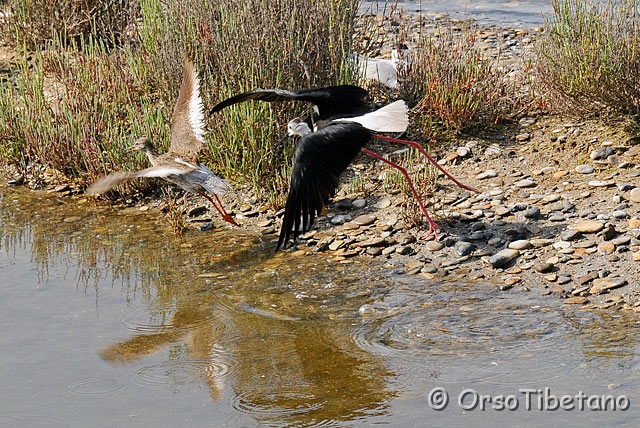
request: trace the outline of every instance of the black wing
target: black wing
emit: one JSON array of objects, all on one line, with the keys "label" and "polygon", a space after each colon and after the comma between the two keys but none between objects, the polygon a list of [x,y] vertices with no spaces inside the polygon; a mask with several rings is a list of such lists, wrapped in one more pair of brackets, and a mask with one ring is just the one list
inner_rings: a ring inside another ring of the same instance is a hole
[{"label": "black wing", "polygon": [[258,89],[233,96],[215,105],[210,112],[214,113],[234,104],[250,100],[257,100],[271,102],[278,102],[294,100],[309,102],[317,106],[319,111],[319,120],[325,120],[330,118],[345,117],[359,115],[370,111],[370,106],[368,100],[368,92],[362,88],[352,85],[338,85],[292,91],[277,89]]},{"label": "black wing", "polygon": [[215,105],[210,111],[210,113],[215,113],[231,105],[251,100],[257,100],[271,102],[280,102],[295,99],[297,93],[291,91],[279,89],[257,89],[255,90],[235,95]]},{"label": "black wing", "polygon": [[340,175],[347,167],[371,138],[371,132],[357,123],[346,123],[333,123],[321,129],[302,138],[297,146],[291,177],[290,187],[285,209],[282,226],[276,250],[286,246],[292,236],[294,241],[299,234],[303,233],[310,229],[314,222],[315,216],[321,214],[323,208],[335,193]]}]

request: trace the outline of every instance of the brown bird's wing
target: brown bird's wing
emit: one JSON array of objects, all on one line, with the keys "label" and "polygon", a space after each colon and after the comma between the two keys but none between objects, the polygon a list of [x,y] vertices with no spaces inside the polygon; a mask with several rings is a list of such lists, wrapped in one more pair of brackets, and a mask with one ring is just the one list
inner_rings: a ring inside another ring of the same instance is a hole
[{"label": "brown bird's wing", "polygon": [[193,169],[191,168],[185,168],[162,166],[156,166],[135,172],[117,172],[106,176],[99,179],[86,190],[86,194],[93,195],[101,194],[109,190],[134,178],[143,177],[160,177],[165,178],[171,175],[181,175]]},{"label": "brown bird's wing", "polygon": [[186,155],[197,155],[201,149],[204,142],[205,127],[204,122],[203,103],[200,94],[200,82],[196,68],[192,61],[187,57],[185,57],[184,64],[183,79],[171,120],[171,140],[169,151],[175,153]]},{"label": "brown bird's wing", "polygon": [[276,251],[282,247],[286,247],[288,242],[291,238],[296,239],[298,235],[307,231],[313,225],[316,214],[320,215],[323,208],[334,194],[338,185],[339,176],[343,172],[372,137],[371,132],[358,124],[349,122],[339,123],[334,122],[329,125],[303,137],[298,144],[293,165],[289,192],[285,207],[285,212]]}]

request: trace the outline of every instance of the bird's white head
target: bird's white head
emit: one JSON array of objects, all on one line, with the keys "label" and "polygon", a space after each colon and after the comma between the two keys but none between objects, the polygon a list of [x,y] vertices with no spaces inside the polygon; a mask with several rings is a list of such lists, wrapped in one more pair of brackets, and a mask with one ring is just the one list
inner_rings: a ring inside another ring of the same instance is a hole
[{"label": "bird's white head", "polygon": [[309,126],[303,119],[299,118],[295,118],[288,123],[288,133],[290,136],[297,135],[302,137],[307,135],[312,132]]}]

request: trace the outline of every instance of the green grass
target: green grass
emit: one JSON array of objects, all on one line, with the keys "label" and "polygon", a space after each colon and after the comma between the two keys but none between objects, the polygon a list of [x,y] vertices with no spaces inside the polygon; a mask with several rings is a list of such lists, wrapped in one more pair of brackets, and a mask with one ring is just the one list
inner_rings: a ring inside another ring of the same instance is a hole
[{"label": "green grass", "polygon": [[563,112],[598,113],[609,111],[635,114],[640,113],[640,86],[638,79],[640,68],[640,54],[638,45],[640,38],[639,4],[638,0],[607,1],[599,3],[590,3],[574,0],[556,1],[554,3],[554,14],[545,20],[546,36],[540,41],[537,61],[540,80],[558,109]]}]

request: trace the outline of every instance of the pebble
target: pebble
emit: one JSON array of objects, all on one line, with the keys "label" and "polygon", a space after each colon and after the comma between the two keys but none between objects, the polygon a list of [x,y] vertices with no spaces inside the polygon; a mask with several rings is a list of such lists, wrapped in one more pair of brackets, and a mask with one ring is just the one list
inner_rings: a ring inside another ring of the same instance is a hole
[{"label": "pebble", "polygon": [[504,249],[499,252],[488,258],[488,263],[493,267],[499,267],[504,265],[516,258],[520,255],[520,251],[516,249]]},{"label": "pebble", "polygon": [[590,157],[591,160],[605,159],[610,156],[615,154],[614,150],[610,147],[603,147],[595,150],[591,152]]},{"label": "pebble", "polygon": [[454,244],[454,248],[456,252],[459,256],[466,256],[471,254],[476,247],[475,246],[475,245],[469,242],[463,241],[459,241]]},{"label": "pebble", "polygon": [[589,294],[597,294],[609,290],[621,287],[626,285],[627,281],[620,277],[610,278],[612,277],[607,277],[603,278],[598,278],[593,280],[593,286],[589,290]]},{"label": "pebble", "polygon": [[427,241],[425,245],[425,250],[431,252],[435,252],[441,250],[446,245],[440,241]]},{"label": "pebble", "polygon": [[630,201],[636,203],[640,202],[640,188],[635,188],[630,191],[629,198]]},{"label": "pebble", "polygon": [[604,242],[598,245],[598,251],[600,254],[609,255],[614,253],[616,249],[616,247],[613,243],[609,242]]},{"label": "pebble", "polygon": [[588,185],[594,187],[606,187],[615,186],[615,182],[611,180],[593,180],[588,182]]},{"label": "pebble", "polygon": [[573,241],[580,238],[581,237],[581,233],[579,231],[575,230],[564,230],[560,235],[560,239],[563,241]]},{"label": "pebble", "polygon": [[573,230],[584,233],[596,233],[604,229],[604,225],[601,221],[595,220],[587,220],[574,225],[570,225],[567,229]]},{"label": "pebble", "polygon": [[367,214],[357,217],[351,221],[359,226],[367,226],[373,224],[376,220],[377,219],[375,215]]},{"label": "pebble", "polygon": [[492,178],[496,177],[497,175],[496,171],[492,170],[488,170],[484,172],[477,175],[476,174],[476,179],[481,180],[485,179]]},{"label": "pebble", "polygon": [[544,247],[550,245],[552,245],[555,241],[554,239],[536,238],[531,238],[530,243],[535,247]]},{"label": "pebble", "polygon": [[594,172],[594,168],[590,165],[586,164],[582,164],[577,166],[576,165],[575,171],[582,174],[591,174]]},{"label": "pebble", "polygon": [[565,299],[563,303],[566,304],[576,304],[583,305],[589,303],[589,302],[588,298],[580,296],[576,296],[574,297],[570,297]]},{"label": "pebble", "polygon": [[528,240],[517,240],[510,243],[509,243],[508,247],[509,249],[522,250],[529,248],[531,246],[531,242]]},{"label": "pebble", "polygon": [[375,204],[374,203],[374,208],[381,209],[383,209],[389,207],[391,204],[391,200],[388,198],[382,198],[382,199]]},{"label": "pebble", "polygon": [[552,263],[544,262],[539,262],[541,263],[537,263],[534,265],[534,269],[536,272],[543,273],[548,273],[552,271],[555,267],[556,266]]},{"label": "pebble", "polygon": [[352,216],[348,214],[338,214],[340,215],[336,215],[331,218],[330,223],[333,225],[341,225],[351,221],[352,220]]},{"label": "pebble", "polygon": [[528,188],[536,186],[536,184],[534,180],[528,179],[522,179],[524,180],[520,180],[514,183],[515,186],[519,188]]},{"label": "pebble", "polygon": [[357,199],[352,202],[353,207],[360,209],[360,208],[364,208],[367,204],[367,203],[365,199]]},{"label": "pebble", "polygon": [[539,217],[541,213],[541,211],[539,207],[535,206],[528,208],[524,213],[525,218],[535,219]]}]

